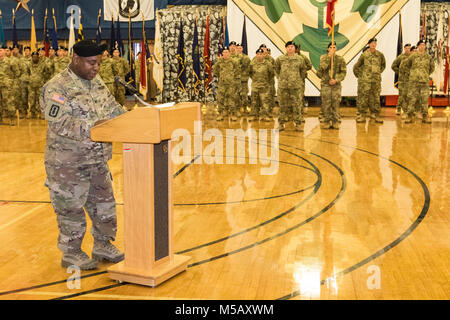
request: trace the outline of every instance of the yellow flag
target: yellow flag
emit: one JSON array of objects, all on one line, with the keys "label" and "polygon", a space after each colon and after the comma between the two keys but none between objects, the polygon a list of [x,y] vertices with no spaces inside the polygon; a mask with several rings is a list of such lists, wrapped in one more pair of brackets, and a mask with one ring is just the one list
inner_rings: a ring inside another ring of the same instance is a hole
[{"label": "yellow flag", "polygon": [[34,19],[34,10],[32,10],[31,21],[31,28],[30,45],[31,51],[34,52],[37,50],[36,41],[36,35]]}]

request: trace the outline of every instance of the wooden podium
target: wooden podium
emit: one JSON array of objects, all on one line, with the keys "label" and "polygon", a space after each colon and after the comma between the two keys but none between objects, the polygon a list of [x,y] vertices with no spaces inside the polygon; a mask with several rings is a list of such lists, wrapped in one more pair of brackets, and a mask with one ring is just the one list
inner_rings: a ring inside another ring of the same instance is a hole
[{"label": "wooden podium", "polygon": [[156,286],[186,269],[191,257],[173,254],[173,203],[172,196],[173,176],[170,156],[171,144],[170,139],[173,131],[177,129],[186,129],[192,134],[194,130],[194,121],[200,121],[200,103],[180,103],[170,107],[143,107],[137,108],[118,117],[95,126],[91,131],[91,140],[106,142],[123,142],[124,213],[124,247],[125,259],[107,269],[112,279],[151,286]]}]

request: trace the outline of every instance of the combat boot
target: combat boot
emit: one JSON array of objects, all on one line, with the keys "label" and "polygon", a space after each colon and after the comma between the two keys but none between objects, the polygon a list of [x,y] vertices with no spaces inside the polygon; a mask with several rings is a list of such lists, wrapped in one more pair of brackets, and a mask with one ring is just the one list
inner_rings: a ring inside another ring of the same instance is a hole
[{"label": "combat boot", "polygon": [[375,122],[378,123],[383,123],[384,122],[382,118],[381,118],[377,115],[375,118]]},{"label": "combat boot", "polygon": [[422,123],[431,124],[432,122],[430,118],[425,115],[424,115],[422,119]]},{"label": "combat boot", "polygon": [[406,121],[405,119],[405,124],[411,124],[413,121],[413,117],[411,116],[407,116]]},{"label": "combat boot", "polygon": [[356,121],[357,123],[361,123],[366,122],[366,118],[365,115],[361,115],[361,114],[357,116]]},{"label": "combat boot", "polygon": [[223,119],[224,119],[222,115],[218,115],[216,119],[216,121],[223,121]]},{"label": "combat boot", "polygon": [[65,252],[63,255],[61,263],[62,267],[63,267],[67,268],[71,266],[75,266],[81,269],[82,270],[89,270],[97,268],[97,261],[90,259],[88,255],[80,249],[80,250],[75,251],[71,252]]},{"label": "combat boot", "polygon": [[331,127],[335,129],[339,129],[340,126],[339,121],[335,121],[337,122],[333,122]]},{"label": "combat boot", "polygon": [[105,260],[116,263],[122,261],[124,258],[124,253],[120,252],[110,241],[104,241],[94,240],[94,244],[92,252],[92,256],[94,260],[100,261]]}]

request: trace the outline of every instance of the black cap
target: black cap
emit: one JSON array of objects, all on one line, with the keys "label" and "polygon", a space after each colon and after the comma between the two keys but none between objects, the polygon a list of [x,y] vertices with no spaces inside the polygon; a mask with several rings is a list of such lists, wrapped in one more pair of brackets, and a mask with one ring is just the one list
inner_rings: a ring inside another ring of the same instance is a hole
[{"label": "black cap", "polygon": [[89,40],[83,40],[74,44],[73,49],[74,53],[81,57],[87,57],[96,56],[101,54],[106,50],[107,46],[106,44],[98,45],[94,42]]},{"label": "black cap", "polygon": [[262,48],[258,48],[260,49],[256,50],[256,54],[259,53],[264,53],[264,50]]},{"label": "black cap", "polygon": [[412,44],[408,43],[403,46],[405,47],[409,47],[407,46],[411,47],[411,45]]},{"label": "black cap", "polygon": [[296,46],[294,42],[292,41],[288,41],[287,43],[286,41],[285,47],[290,46],[288,45],[292,45]]},{"label": "black cap", "polygon": [[224,46],[222,50],[222,51],[227,50],[229,51],[229,47],[228,46]]},{"label": "black cap", "polygon": [[375,41],[376,43],[377,41],[377,39],[375,38],[371,38],[368,42],[367,44],[369,44]]},{"label": "black cap", "polygon": [[333,42],[331,42],[329,43],[327,48],[330,48],[332,46],[330,45],[335,45],[336,47],[336,42],[331,43]]}]

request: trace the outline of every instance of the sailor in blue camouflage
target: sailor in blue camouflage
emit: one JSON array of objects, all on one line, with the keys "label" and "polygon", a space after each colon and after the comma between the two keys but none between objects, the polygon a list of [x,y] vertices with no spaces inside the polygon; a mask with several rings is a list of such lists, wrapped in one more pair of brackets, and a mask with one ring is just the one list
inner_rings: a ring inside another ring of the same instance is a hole
[{"label": "sailor in blue camouflage", "polygon": [[[101,61],[101,54],[105,48],[87,40],[75,43],[72,64],[45,84],[40,94],[40,108],[48,123],[47,140],[45,155],[45,167],[47,175],[46,185],[49,189],[51,201],[56,214],[59,231],[58,247],[63,253],[62,266],[75,265],[82,269],[94,269],[97,265],[97,260],[104,259],[114,262],[122,261],[123,255],[109,242],[115,239],[117,228],[116,208],[112,185],[112,177],[107,164],[112,156],[112,143],[93,142],[90,137],[90,129],[97,124],[120,115],[125,112],[121,105],[117,103],[98,73]],[[80,249],[86,230],[86,221],[84,208],[92,220],[91,232],[94,238],[94,246],[92,255],[96,260],[91,259]]]}]

